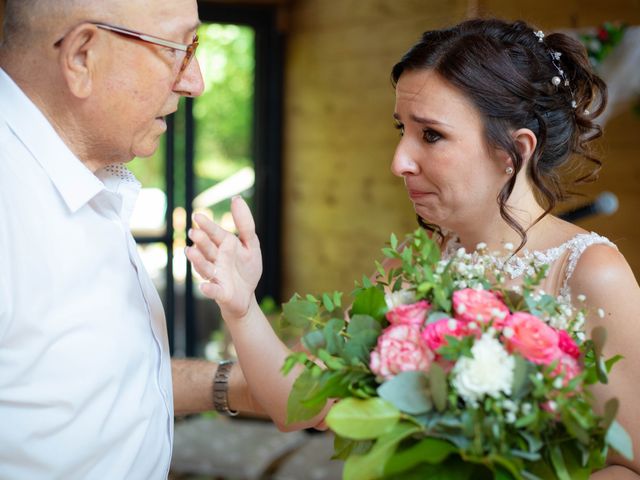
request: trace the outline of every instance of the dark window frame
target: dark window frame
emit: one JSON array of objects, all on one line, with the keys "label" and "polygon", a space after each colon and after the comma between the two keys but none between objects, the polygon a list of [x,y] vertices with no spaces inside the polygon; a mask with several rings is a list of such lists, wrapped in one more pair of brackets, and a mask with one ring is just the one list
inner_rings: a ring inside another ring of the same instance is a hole
[{"label": "dark window frame", "polygon": [[[254,113],[252,129],[252,153],[255,163],[255,188],[253,200],[253,211],[263,257],[263,275],[256,291],[258,301],[267,296],[272,297],[278,304],[281,300],[281,174],[282,133],[283,35],[278,28],[278,6],[256,6],[224,5],[200,2],[199,11],[201,22],[244,25],[254,28],[255,34],[255,76]],[[173,244],[174,230],[172,214],[176,205],[175,190],[175,119],[172,115],[167,122],[165,158],[165,169],[167,204],[165,235],[151,237],[135,237],[139,244],[163,243],[167,249],[166,288],[164,299],[170,349],[174,353],[176,331],[175,326],[176,299],[173,272]],[[191,227],[192,202],[195,196],[194,151],[196,128],[193,117],[193,99],[187,97],[184,110],[185,140],[184,151],[187,230]],[[187,263],[184,304],[185,314],[185,356],[197,356],[198,333],[196,318],[196,309],[191,265]]]}]

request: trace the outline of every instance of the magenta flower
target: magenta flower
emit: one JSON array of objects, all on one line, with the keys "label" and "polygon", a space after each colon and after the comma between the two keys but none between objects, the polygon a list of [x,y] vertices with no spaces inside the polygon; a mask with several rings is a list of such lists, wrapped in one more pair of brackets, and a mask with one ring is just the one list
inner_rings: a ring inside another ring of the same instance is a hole
[{"label": "magenta flower", "polygon": [[427,324],[421,333],[422,337],[429,349],[435,352],[442,346],[447,344],[446,336],[451,336],[456,338],[460,338],[467,334],[466,324],[458,320],[451,318],[444,318],[428,324]]},{"label": "magenta flower", "polygon": [[578,359],[580,355],[580,351],[578,346],[568,333],[564,330],[558,330],[558,345],[561,351],[565,353],[575,359]]}]

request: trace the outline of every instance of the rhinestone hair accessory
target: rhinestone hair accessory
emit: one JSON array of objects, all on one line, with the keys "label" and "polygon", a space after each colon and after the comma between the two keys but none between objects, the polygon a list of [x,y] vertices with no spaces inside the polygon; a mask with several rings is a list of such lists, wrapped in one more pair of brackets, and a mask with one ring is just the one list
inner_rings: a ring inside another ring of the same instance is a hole
[{"label": "rhinestone hair accessory", "polygon": [[[572,98],[571,103],[571,107],[574,109],[578,106],[573,91],[563,69],[560,64],[562,53],[547,48],[552,63],[556,69],[559,75],[557,76],[553,76],[551,80],[552,86],[553,84],[556,88],[562,84],[569,90]],[[545,34],[541,29],[533,32],[538,39],[538,42],[544,43]]]}]

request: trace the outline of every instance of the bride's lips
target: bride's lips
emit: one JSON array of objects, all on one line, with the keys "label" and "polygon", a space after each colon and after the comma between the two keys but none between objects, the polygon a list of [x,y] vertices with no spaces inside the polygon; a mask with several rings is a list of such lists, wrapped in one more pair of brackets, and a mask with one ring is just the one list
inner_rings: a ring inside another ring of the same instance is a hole
[{"label": "bride's lips", "polygon": [[409,197],[413,200],[417,200],[425,197],[426,196],[433,195],[434,193],[432,192],[420,190],[412,189],[407,189]]}]

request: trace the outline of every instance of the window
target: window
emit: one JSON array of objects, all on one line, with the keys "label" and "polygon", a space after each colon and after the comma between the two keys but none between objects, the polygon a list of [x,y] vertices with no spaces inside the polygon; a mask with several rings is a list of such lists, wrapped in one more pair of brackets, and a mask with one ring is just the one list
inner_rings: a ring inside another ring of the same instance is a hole
[{"label": "window", "polygon": [[131,223],[144,262],[160,293],[166,312],[171,350],[174,355],[200,356],[212,332],[220,327],[219,313],[215,304],[201,295],[183,252],[193,209],[208,209],[217,222],[230,227],[229,205],[231,196],[241,193],[252,208],[261,242],[265,271],[257,290],[258,301],[268,296],[280,302],[280,211],[281,37],[276,28],[276,10],[271,7],[226,7],[203,4],[200,8],[201,26],[198,33],[201,41],[197,54],[205,79],[206,90],[200,98],[182,100],[179,110],[169,119],[165,142],[152,158],[136,160],[130,166],[144,186]]}]

